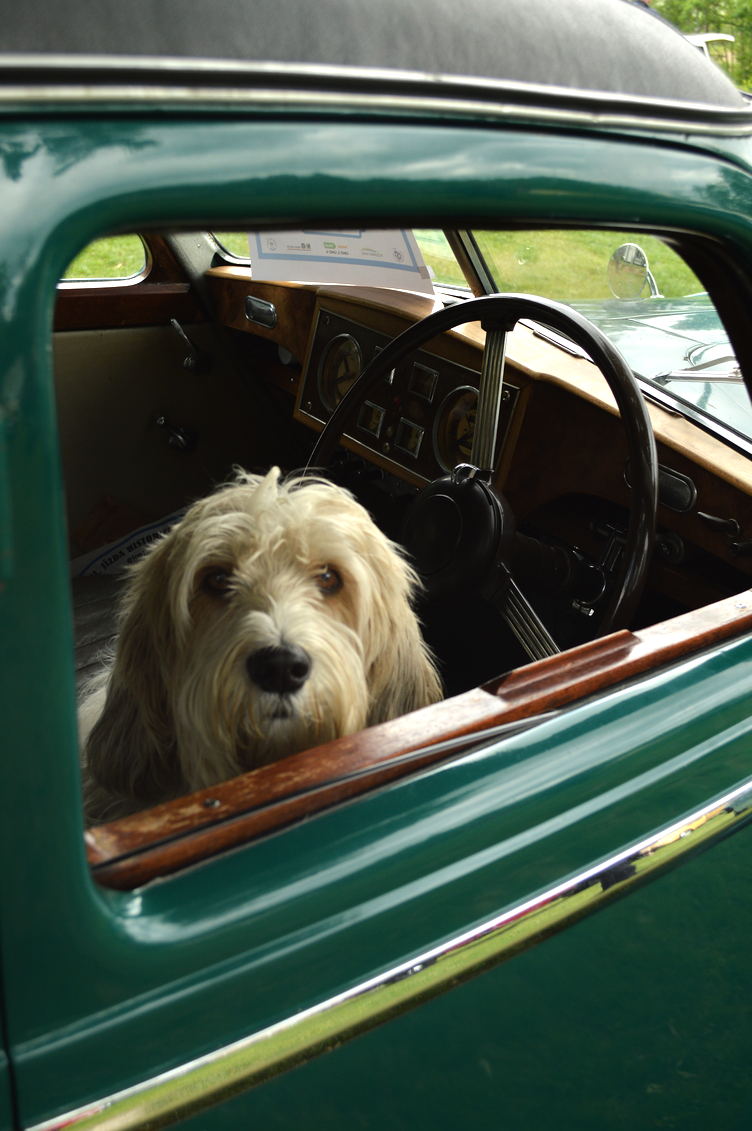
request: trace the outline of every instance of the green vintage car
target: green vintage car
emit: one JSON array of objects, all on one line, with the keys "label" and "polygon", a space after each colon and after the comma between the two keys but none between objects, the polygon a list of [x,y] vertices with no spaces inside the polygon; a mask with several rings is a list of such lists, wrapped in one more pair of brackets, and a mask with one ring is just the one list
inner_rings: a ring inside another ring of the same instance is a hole
[{"label": "green vintage car", "polygon": [[[6,13],[0,33],[0,715],[3,737],[0,827],[0,1129],[273,1128],[745,1128],[752,1119],[750,910],[752,785],[752,457],[746,385],[752,370],[752,111],[721,73],[672,29],[627,0],[355,0],[133,1],[30,0]],[[446,684],[443,702],[108,824],[84,827],[75,694],[111,633],[118,577],[89,576],[88,562],[144,545],[155,527],[241,467],[296,469],[314,463],[355,493],[389,534],[405,541],[426,582],[420,614]],[[286,233],[413,233],[427,269],[407,288],[264,273],[250,252]],[[106,279],[60,278],[89,243],[131,233],[142,260]],[[635,285],[607,289],[610,259]]]}]

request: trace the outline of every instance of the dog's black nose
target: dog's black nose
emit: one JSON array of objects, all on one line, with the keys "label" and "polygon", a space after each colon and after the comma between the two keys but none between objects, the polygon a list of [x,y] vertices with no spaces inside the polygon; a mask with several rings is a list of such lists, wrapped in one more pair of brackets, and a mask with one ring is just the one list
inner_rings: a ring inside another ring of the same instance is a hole
[{"label": "dog's black nose", "polygon": [[309,677],[312,665],[310,657],[301,647],[281,645],[279,646],[262,648],[248,656],[247,667],[251,679],[263,690],[280,694],[288,694],[298,691]]}]

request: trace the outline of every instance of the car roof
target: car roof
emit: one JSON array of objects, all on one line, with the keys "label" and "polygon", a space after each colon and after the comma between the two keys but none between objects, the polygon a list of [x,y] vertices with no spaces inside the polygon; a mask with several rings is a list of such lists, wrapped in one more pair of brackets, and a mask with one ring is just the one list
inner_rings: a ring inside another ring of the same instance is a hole
[{"label": "car roof", "polygon": [[[126,57],[161,59],[238,61],[248,63],[314,64],[335,67],[417,72],[427,77],[459,76],[696,104],[729,109],[744,108],[743,99],[722,72],[684,39],[677,30],[630,0],[364,0],[199,0],[79,0],[26,0],[7,9],[0,27],[0,54],[50,57],[74,56],[85,71],[91,63],[80,56],[110,56],[114,67]],[[0,59],[0,79],[14,60]]]}]

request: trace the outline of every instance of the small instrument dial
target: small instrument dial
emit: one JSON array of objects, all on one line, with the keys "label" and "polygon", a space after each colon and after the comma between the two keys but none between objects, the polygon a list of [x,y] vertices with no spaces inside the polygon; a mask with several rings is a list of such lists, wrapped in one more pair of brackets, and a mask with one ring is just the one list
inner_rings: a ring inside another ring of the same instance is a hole
[{"label": "small instrument dial", "polygon": [[446,397],[439,410],[434,427],[434,449],[437,460],[446,472],[451,472],[457,464],[470,462],[476,418],[478,394],[477,390],[469,385],[454,390]]},{"label": "small instrument dial", "polygon": [[321,399],[328,410],[332,413],[359,375],[362,368],[362,359],[360,347],[355,338],[348,334],[342,334],[332,339],[323,355],[319,375],[319,390]]}]

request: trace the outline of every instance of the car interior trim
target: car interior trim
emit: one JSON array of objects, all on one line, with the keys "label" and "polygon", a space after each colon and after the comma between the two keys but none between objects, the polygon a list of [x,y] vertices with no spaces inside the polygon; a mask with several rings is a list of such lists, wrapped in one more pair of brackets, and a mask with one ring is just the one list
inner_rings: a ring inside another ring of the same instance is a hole
[{"label": "car interior trim", "polygon": [[[486,922],[332,998],[251,1035],[137,1085],[30,1127],[27,1131],[95,1131],[154,1131],[180,1118],[186,1118],[335,1047],[342,1043],[535,945],[643,883],[648,882],[746,825],[752,818],[752,778],[709,803],[612,856]],[[727,733],[736,732],[749,726],[744,719]]]}]

